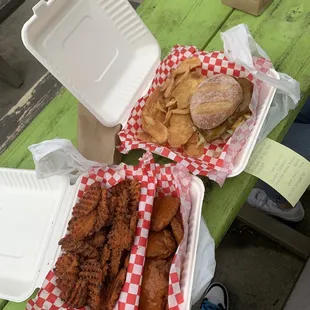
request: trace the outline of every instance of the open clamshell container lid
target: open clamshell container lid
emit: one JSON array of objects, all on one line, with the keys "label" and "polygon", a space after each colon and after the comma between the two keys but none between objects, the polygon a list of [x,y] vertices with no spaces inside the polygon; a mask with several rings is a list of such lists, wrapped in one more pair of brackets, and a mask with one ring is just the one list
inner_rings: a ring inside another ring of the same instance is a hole
[{"label": "open clamshell container lid", "polygon": [[67,221],[77,193],[78,185],[70,186],[68,177],[56,176],[41,180],[37,179],[36,171],[0,168],[0,292],[0,298],[15,301],[23,301],[33,293],[34,289],[41,286],[47,273],[51,270],[56,259],[59,239],[65,234]]},{"label": "open clamshell container lid", "polygon": [[25,24],[22,30],[22,40],[27,49],[74,95],[101,123],[109,127],[124,123],[127,119],[131,109],[144,92],[152,79],[160,59],[160,49],[159,44],[131,6],[127,0],[51,0],[47,1],[41,0],[33,9],[34,14]]}]

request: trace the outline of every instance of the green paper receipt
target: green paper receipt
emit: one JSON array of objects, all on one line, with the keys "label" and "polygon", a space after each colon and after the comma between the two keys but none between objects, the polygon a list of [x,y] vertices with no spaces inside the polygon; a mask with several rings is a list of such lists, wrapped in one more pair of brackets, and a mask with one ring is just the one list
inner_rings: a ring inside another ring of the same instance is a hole
[{"label": "green paper receipt", "polygon": [[294,207],[302,195],[310,184],[310,162],[292,150],[270,139],[267,138],[256,147],[251,156],[245,171],[246,172],[259,178],[271,186],[281,194]]}]

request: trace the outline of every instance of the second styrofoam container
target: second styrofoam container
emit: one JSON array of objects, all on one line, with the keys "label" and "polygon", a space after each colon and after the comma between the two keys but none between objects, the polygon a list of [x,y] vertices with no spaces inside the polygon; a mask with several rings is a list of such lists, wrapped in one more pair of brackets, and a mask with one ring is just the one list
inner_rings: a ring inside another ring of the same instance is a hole
[{"label": "second styrofoam container", "polygon": [[[74,185],[70,186],[68,178],[63,176],[55,176],[44,179],[38,179],[35,172],[31,170],[24,170],[0,168],[0,192],[1,196],[0,205],[0,299],[19,302],[28,299],[35,289],[41,287],[46,275],[53,267],[60,252],[58,241],[66,234],[67,226],[74,205],[76,201],[82,175]],[[181,287],[186,305],[185,309],[190,309],[190,301],[195,265],[201,215],[201,211],[204,194],[204,187],[202,181],[197,177],[193,176],[190,186],[190,192],[192,203],[192,208],[189,220],[189,231],[187,251],[182,270]]]}]

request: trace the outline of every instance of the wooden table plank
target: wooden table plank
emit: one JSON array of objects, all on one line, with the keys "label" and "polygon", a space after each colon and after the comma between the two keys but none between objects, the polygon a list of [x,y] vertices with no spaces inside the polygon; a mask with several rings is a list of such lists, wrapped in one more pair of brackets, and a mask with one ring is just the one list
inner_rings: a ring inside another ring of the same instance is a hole
[{"label": "wooden table plank", "polygon": [[[163,56],[176,44],[188,44],[195,45],[202,50],[233,11],[231,8],[222,5],[219,0],[144,0],[143,4],[138,8],[138,12],[143,20],[156,37],[161,47]],[[66,138],[71,140],[75,145],[77,140],[76,134],[77,122],[77,101],[68,91],[64,91],[57,96],[16,139],[5,152],[0,155],[0,166],[5,167],[33,169],[34,166],[31,155],[28,149],[28,145],[57,137]],[[10,302],[5,308],[5,310],[17,310],[26,308],[23,303],[14,303]]]},{"label": "wooden table plank", "polygon": [[[310,88],[310,58],[309,49],[310,43],[309,39],[310,31],[310,2],[307,0],[275,0],[266,11],[259,17],[255,17],[235,10],[220,30],[224,31],[238,24],[243,23],[247,24],[254,38],[268,54],[278,71],[287,73],[300,82],[302,93],[302,98],[298,107],[287,116],[273,131],[269,137],[277,141],[281,141],[290,127],[309,94]],[[247,197],[251,189],[255,185],[257,178],[243,172],[240,176],[227,180],[221,189],[217,186],[207,195],[203,208],[203,215],[212,234],[215,238],[216,243],[219,244]],[[222,43],[218,33],[211,42],[207,45],[206,50],[222,50]],[[220,224],[213,220],[221,218]]]},{"label": "wooden table plank", "polygon": [[77,135],[76,131],[77,125],[77,107],[78,101],[73,95],[64,89],[63,89],[47,106],[33,121],[0,157],[0,167],[8,167],[24,169],[34,169],[34,165],[31,154],[28,149],[29,145],[58,137],[69,139],[76,145],[77,139]]},{"label": "wooden table plank", "polygon": [[[4,308],[2,309],[5,310],[24,310],[26,309],[26,305],[28,301],[28,300],[25,301],[16,303],[14,302],[8,302]],[[38,290],[35,290],[32,295],[29,299],[35,298],[35,297],[37,294]]]},{"label": "wooden table plank", "polygon": [[194,45],[201,49],[210,41],[234,10],[223,5],[217,0],[156,0],[144,0],[143,4],[139,6],[137,10],[140,16],[159,42],[162,52],[164,57],[175,44],[188,45]]}]

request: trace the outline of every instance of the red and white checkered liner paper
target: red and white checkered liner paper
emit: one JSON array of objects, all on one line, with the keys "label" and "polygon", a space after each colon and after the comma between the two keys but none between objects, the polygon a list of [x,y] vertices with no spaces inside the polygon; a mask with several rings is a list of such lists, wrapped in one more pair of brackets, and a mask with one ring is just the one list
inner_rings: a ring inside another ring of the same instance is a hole
[{"label": "red and white checkered liner paper", "polygon": [[[162,60],[157,70],[151,86],[146,95],[140,99],[132,110],[129,118],[124,128],[119,134],[121,143],[118,148],[122,153],[126,153],[133,149],[142,149],[147,150],[171,159],[183,165],[191,172],[196,175],[205,175],[222,185],[233,168],[233,163],[235,158],[245,143],[254,126],[258,109],[260,86],[260,82],[253,79],[253,76],[238,64],[229,62],[222,52],[211,52],[199,51],[195,46],[184,46],[176,45],[165,59]],[[163,83],[170,74],[171,70],[176,68],[185,59],[198,56],[202,63],[201,68],[196,69],[205,76],[210,76],[221,73],[238,77],[243,77],[247,78],[254,83],[254,90],[250,108],[252,112],[252,116],[237,129],[229,140],[225,143],[217,141],[210,144],[206,144],[204,150],[204,154],[198,158],[189,157],[182,149],[170,149],[168,145],[163,146],[152,143],[144,142],[137,138],[137,133],[142,132],[142,110],[148,98],[155,88]],[[260,58],[254,60],[256,69],[265,73],[273,65],[267,60]]]},{"label": "red and white checkered liner paper", "polygon": [[[191,178],[190,174],[182,165],[170,164],[163,166],[154,163],[151,153],[147,152],[140,160],[139,166],[129,166],[122,164],[117,167],[107,167],[90,171],[88,176],[83,177],[80,184],[77,201],[94,181],[102,182],[104,187],[109,188],[113,186],[126,178],[133,178],[137,180],[141,183],[141,197],[139,205],[139,217],[134,244],[131,250],[131,254],[125,283],[117,303],[114,309],[123,310],[138,310],[146,248],[149,230],[154,197],[157,196],[171,195],[180,197],[181,201],[181,206],[180,211],[182,215],[184,223],[184,238],[178,248],[171,267],[169,281],[169,296],[168,301],[170,310],[181,310],[184,301],[180,285],[180,281],[182,269],[181,267],[186,253],[188,232],[188,222],[191,206],[189,191],[189,185]],[[42,287],[35,298],[27,303],[26,310],[46,309],[50,310],[71,309],[59,298],[60,292],[56,285],[56,277],[51,270],[46,277]]]},{"label": "red and white checkered liner paper", "polygon": [[170,270],[169,281],[168,300],[169,310],[184,310],[184,299],[180,282],[182,274],[182,267],[186,256],[188,240],[188,226],[191,209],[190,188],[191,176],[188,170],[183,166],[179,164],[171,164],[163,165],[155,164],[156,178],[157,179],[156,196],[165,196],[170,195],[179,197],[181,202],[180,213],[182,214],[184,233],[184,237],[178,248]]}]

